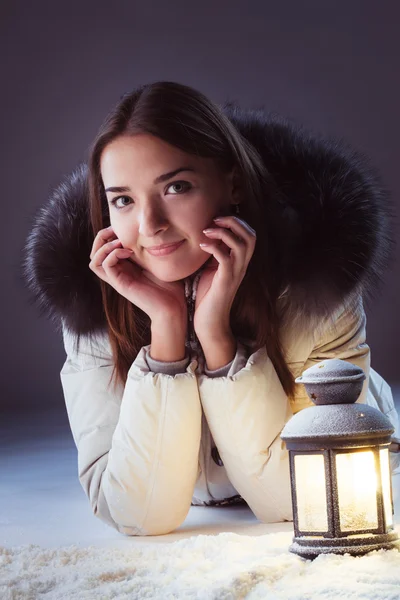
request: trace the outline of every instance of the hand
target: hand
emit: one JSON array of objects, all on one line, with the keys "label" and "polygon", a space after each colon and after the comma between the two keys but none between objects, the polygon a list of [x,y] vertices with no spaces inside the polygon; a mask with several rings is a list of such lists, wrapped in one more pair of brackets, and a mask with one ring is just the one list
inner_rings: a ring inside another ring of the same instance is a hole
[{"label": "hand", "polygon": [[183,281],[173,282],[163,282],[131,260],[134,254],[131,250],[123,248],[122,244],[113,231],[112,226],[99,231],[94,240],[90,257],[89,268],[101,279],[109,284],[119,293],[146,313],[150,318],[152,322],[156,319],[160,320],[160,316],[181,318],[186,329],[187,310],[184,285]]},{"label": "hand", "polygon": [[213,259],[201,274],[197,289],[194,319],[194,329],[199,340],[209,340],[231,335],[230,322],[230,311],[237,291],[247,271],[247,267],[254,252],[256,241],[256,233],[249,225],[237,217],[233,216],[219,217],[215,227],[208,233],[204,230],[205,235],[215,240],[203,249],[213,255]]}]

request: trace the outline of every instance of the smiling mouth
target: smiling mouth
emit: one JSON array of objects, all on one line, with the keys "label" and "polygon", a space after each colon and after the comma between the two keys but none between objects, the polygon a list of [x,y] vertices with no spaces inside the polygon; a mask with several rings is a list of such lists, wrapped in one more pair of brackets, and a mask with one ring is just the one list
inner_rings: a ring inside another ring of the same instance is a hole
[{"label": "smiling mouth", "polygon": [[180,248],[185,241],[186,240],[181,240],[181,241],[175,244],[169,245],[162,248],[146,248],[146,251],[150,254],[154,256],[162,256],[170,254]]}]

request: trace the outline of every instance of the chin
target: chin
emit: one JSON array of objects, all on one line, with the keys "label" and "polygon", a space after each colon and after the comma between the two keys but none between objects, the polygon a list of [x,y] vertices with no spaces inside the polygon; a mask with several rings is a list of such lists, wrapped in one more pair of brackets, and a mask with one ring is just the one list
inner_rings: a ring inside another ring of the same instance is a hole
[{"label": "chin", "polygon": [[169,266],[165,264],[157,268],[153,268],[148,264],[147,268],[151,273],[161,281],[168,282],[172,282],[182,280],[192,275],[206,263],[210,259],[210,255],[193,262],[187,266],[183,264],[177,265],[172,264]]}]

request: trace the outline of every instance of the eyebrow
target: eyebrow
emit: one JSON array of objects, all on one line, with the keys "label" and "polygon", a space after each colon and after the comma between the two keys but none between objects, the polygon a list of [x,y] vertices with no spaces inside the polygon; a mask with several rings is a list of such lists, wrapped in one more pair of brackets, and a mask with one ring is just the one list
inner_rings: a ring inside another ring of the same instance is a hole
[{"label": "eyebrow", "polygon": [[[157,177],[154,181],[154,185],[164,182],[170,179],[180,172],[185,171],[197,172],[194,168],[190,166],[184,166],[186,167],[181,167],[175,170],[161,175]],[[113,186],[105,189],[105,192],[111,192],[122,193],[131,191],[129,187],[119,186]]]}]

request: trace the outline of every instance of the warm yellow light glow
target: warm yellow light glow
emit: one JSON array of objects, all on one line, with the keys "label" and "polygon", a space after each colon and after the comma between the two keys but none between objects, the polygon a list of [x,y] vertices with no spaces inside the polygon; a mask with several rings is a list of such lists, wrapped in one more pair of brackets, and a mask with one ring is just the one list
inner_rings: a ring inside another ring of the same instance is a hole
[{"label": "warm yellow light glow", "polygon": [[382,488],[386,526],[387,529],[393,527],[393,509],[391,497],[391,478],[389,462],[389,452],[387,448],[380,448],[380,460],[381,470],[382,484]]},{"label": "warm yellow light glow", "polygon": [[298,518],[298,526],[300,530],[312,532],[328,532],[328,524],[326,490],[325,476],[324,455],[297,454],[294,456],[295,472],[295,480],[297,500]]},{"label": "warm yellow light glow", "polygon": [[339,506],[340,528],[342,532],[354,530],[373,529],[378,527],[377,506],[376,492],[377,488],[377,476],[375,468],[374,453],[370,450],[350,453],[340,453],[336,455],[336,462]]}]

